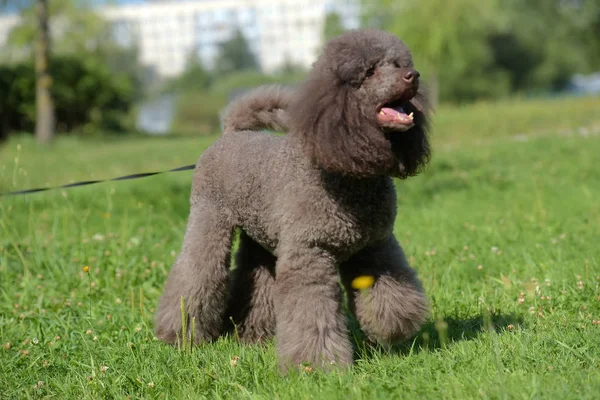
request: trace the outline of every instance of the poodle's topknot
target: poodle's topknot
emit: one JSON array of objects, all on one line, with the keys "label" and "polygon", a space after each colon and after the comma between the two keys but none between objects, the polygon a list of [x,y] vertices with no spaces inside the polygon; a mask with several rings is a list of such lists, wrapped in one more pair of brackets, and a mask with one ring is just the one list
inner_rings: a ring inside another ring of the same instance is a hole
[{"label": "poodle's topknot", "polygon": [[404,42],[397,37],[387,32],[374,29],[365,29],[361,30],[350,30],[330,40],[324,48],[322,53],[313,66],[312,74],[319,77],[328,75],[340,84],[347,84],[358,86],[366,78],[366,74],[370,67],[387,55],[393,54],[408,59],[412,57],[410,51]]}]

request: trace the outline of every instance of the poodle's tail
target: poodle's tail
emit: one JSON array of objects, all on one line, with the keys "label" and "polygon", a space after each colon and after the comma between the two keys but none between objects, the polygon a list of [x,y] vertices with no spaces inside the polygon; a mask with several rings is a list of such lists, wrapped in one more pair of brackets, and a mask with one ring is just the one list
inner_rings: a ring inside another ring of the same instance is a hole
[{"label": "poodle's tail", "polygon": [[263,85],[248,92],[240,96],[227,106],[222,114],[223,134],[246,130],[253,130],[270,129],[278,131],[287,131],[286,111],[292,97],[292,89],[277,85]]}]

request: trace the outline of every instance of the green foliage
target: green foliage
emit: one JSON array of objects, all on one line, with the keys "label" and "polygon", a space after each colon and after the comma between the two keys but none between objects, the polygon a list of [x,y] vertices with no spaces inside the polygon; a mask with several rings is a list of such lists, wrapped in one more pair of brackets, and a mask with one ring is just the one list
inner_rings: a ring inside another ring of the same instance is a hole
[{"label": "green foliage", "polygon": [[425,82],[432,86],[433,95],[445,101],[460,102],[480,99],[504,97],[511,94],[541,91],[557,91],[563,88],[573,74],[600,70],[600,4],[595,0],[565,1],[557,0],[509,1],[487,0],[459,0],[450,2],[443,0],[408,0],[400,2],[389,0],[374,0],[365,2],[366,10],[365,25],[384,28],[404,39],[412,50],[418,69],[422,72]]},{"label": "green foliage", "polygon": [[[102,17],[91,10],[87,2],[76,2],[69,0],[57,0],[49,3],[52,55],[78,55],[89,58],[94,58],[96,63],[104,63],[116,74],[128,76],[134,88],[134,97],[138,100],[146,94],[144,89],[153,78],[148,69],[141,66],[138,60],[138,49],[134,46],[130,48],[125,48],[118,45],[113,39],[109,24]],[[6,50],[17,55],[15,60],[22,61],[33,57],[33,45],[36,35],[35,6],[25,1],[21,13],[21,22],[10,32]]]},{"label": "green foliage", "polygon": [[100,63],[105,65],[111,73],[129,80],[133,90],[133,97],[135,101],[139,101],[150,93],[154,82],[156,81],[157,75],[154,67],[142,65],[139,61],[139,51],[137,47],[122,47],[109,40],[100,51],[93,53],[82,53],[94,63]]},{"label": "green foliage", "polygon": [[246,70],[253,70],[258,68],[258,63],[247,42],[241,30],[236,29],[232,38],[229,40],[222,43],[219,55],[216,62],[218,74],[226,75],[235,72]]},{"label": "green foliage", "polygon": [[[518,101],[440,108],[434,123],[434,157],[431,165],[421,176],[398,182],[399,215],[394,231],[423,282],[432,307],[431,316],[419,334],[390,350],[365,345],[355,324],[350,326],[357,345],[357,364],[347,372],[331,374],[303,371],[284,378],[278,374],[275,345],[271,340],[260,346],[244,345],[229,337],[183,352],[154,340],[154,312],[168,272],[180,249],[188,215],[191,171],[0,200],[0,386],[0,398],[130,398],[309,399],[597,399],[600,387],[600,307],[600,251],[597,244],[600,233],[600,171],[596,162],[600,151],[598,97],[555,101]],[[0,156],[0,190],[64,183],[74,179],[102,179],[134,172],[161,170],[194,162],[216,137],[101,141],[66,136],[55,141],[53,153],[39,149],[29,137],[13,136]],[[514,141],[514,133],[528,134]]]},{"label": "green foliage", "polygon": [[304,77],[304,73],[301,71],[293,71],[289,73],[284,73],[276,75],[267,75],[257,71],[243,71],[238,73],[222,77],[217,81],[214,84],[211,89],[213,93],[217,93],[225,95],[230,95],[240,90],[245,90],[266,84],[292,84],[296,83]]},{"label": "green foliage", "polygon": [[202,63],[195,54],[192,54],[183,73],[177,77],[170,80],[163,85],[163,91],[187,92],[192,91],[203,91],[209,88],[213,81],[213,75],[204,67]]},{"label": "green foliage", "polygon": [[11,130],[22,131],[32,131],[33,127],[35,108],[35,86],[33,65],[18,64],[20,65],[10,66],[0,65],[0,140],[5,139]]},{"label": "green foliage", "polygon": [[504,22],[498,32],[491,37],[491,44],[496,57],[496,63],[510,74],[513,91],[535,90],[539,88],[558,89],[564,86],[574,72],[592,72],[600,68],[600,36],[594,35],[593,26],[600,27],[600,4],[594,0],[584,0],[576,2],[567,2],[556,0],[534,0],[525,2],[517,0],[509,0],[503,3]]},{"label": "green foliage", "polygon": [[[49,2],[49,14],[52,42],[52,51],[56,54],[102,51],[106,47],[111,45],[107,23],[97,14],[91,11],[85,2],[77,2],[70,0],[54,0]],[[22,21],[9,33],[8,45],[18,48],[25,48],[32,52],[37,32],[37,27],[34,1],[22,5],[21,15]]]},{"label": "green foliage", "polygon": [[[141,99],[147,92],[146,88],[152,77],[152,71],[139,65],[137,48],[123,48],[115,43],[107,22],[90,10],[88,2],[75,2],[68,0],[49,1],[52,52],[50,63],[53,84],[52,89],[56,111],[57,129],[62,132],[86,129],[94,131],[101,129],[121,131],[131,128],[133,122],[127,114],[133,102]],[[5,136],[12,130],[30,130],[35,117],[35,83],[33,79],[33,46],[37,33],[35,2],[23,0],[19,5],[22,21],[10,32],[6,52],[10,58],[3,58],[2,75],[0,79],[0,103],[6,105],[1,115],[0,137]]]},{"label": "green foliage", "polygon": [[322,35],[324,43],[337,36],[341,35],[345,30],[342,25],[340,15],[334,12],[329,12],[326,16]]},{"label": "green foliage", "polygon": [[[380,0],[375,13],[385,13],[381,20],[384,27],[404,40],[412,50],[416,65],[423,75],[425,81],[431,85],[434,97],[440,96],[442,100],[457,99],[472,100],[476,98],[487,97],[494,93],[506,93],[506,82],[493,64],[493,54],[486,42],[486,37],[494,30],[497,23],[497,9],[495,0],[460,0],[449,2],[445,0],[409,0],[400,2],[389,0]],[[396,18],[387,18],[393,14]]]},{"label": "green foliage", "polygon": [[180,134],[205,135],[220,131],[220,112],[237,94],[264,84],[287,84],[292,85],[297,83],[304,78],[304,71],[294,69],[277,75],[266,75],[256,70],[247,70],[221,76],[213,81],[209,89],[191,90],[181,90],[175,113],[173,132]]},{"label": "green foliage", "polygon": [[[204,67],[195,54],[191,54],[190,58],[183,73],[179,76],[166,82],[161,91],[174,93],[178,95],[172,131],[177,134],[196,135],[208,135],[220,130],[220,112],[237,94],[264,84],[295,84],[304,78],[306,71],[288,62],[279,72],[267,75],[257,69],[254,56],[250,54],[244,37],[239,32],[236,36],[222,45],[224,49],[219,58],[217,71],[209,71]],[[235,68],[226,67],[235,65]]]},{"label": "green foliage", "polygon": [[[105,63],[100,63],[97,59],[72,55],[61,55],[53,58],[49,68],[54,81],[51,89],[56,108],[57,130],[63,132],[78,130],[94,131],[98,129],[113,131],[123,131],[131,127],[123,125],[126,115],[134,100],[134,89],[132,82],[126,74],[114,74]],[[0,101],[2,112],[0,116],[0,125],[5,133],[9,131],[31,131],[35,123],[35,72],[31,61],[0,66]]]},{"label": "green foliage", "polygon": [[173,125],[171,130],[176,134],[193,135],[210,135],[220,130],[220,112],[227,103],[227,98],[224,96],[205,91],[188,91],[180,94],[176,105]]}]

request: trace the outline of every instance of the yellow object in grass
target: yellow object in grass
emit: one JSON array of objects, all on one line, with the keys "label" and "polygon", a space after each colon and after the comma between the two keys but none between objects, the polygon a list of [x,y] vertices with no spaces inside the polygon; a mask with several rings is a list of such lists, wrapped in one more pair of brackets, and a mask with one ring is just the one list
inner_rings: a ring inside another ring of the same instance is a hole
[{"label": "yellow object in grass", "polygon": [[89,272],[89,268],[88,266],[84,266],[83,269],[84,272],[87,273]]},{"label": "yellow object in grass", "polygon": [[375,281],[374,277],[370,276],[357,276],[352,282],[352,287],[355,289],[367,289],[372,287]]}]

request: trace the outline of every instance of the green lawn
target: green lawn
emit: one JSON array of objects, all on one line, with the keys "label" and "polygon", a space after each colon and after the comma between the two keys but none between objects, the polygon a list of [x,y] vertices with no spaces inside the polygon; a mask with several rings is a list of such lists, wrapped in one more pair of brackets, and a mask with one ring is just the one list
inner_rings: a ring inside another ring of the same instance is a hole
[{"label": "green lawn", "polygon": [[[190,171],[123,182],[116,182],[0,200],[0,399],[46,398],[143,398],[372,399],[418,398],[563,399],[600,398],[600,99],[589,98],[531,102],[517,101],[441,109],[435,120],[433,162],[424,174],[398,183],[399,212],[395,232],[423,281],[433,309],[430,321],[416,337],[389,351],[365,346],[355,328],[358,361],[348,373],[304,372],[280,377],[274,347],[242,346],[230,337],[183,352],[153,339],[153,313],[169,269],[180,247],[188,211]],[[193,163],[214,138],[90,140],[63,137],[50,150],[38,148],[30,138],[15,136],[0,151],[0,191],[84,179],[108,178],[128,173],[161,170]]]}]

